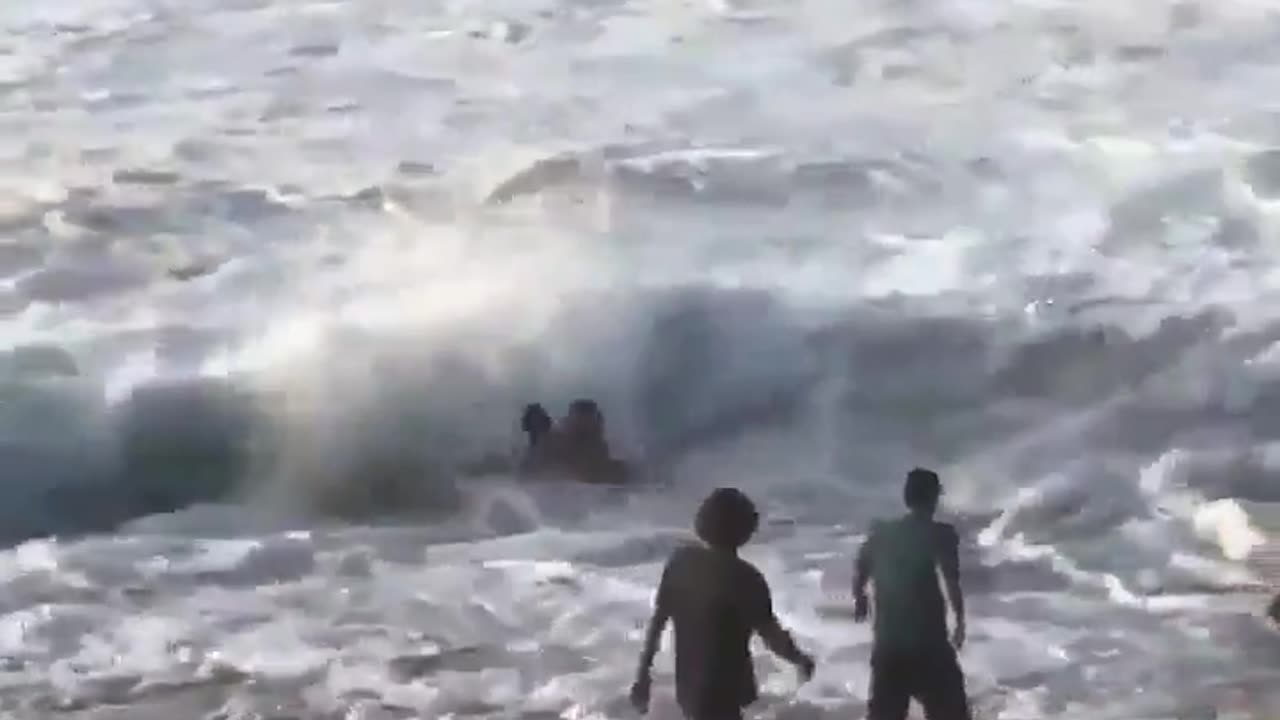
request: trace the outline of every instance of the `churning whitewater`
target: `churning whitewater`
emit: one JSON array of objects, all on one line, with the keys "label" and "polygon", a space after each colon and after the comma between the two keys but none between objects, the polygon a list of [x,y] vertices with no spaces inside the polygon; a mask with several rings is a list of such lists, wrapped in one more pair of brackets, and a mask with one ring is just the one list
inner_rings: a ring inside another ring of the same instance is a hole
[{"label": "churning whitewater", "polygon": [[[870,630],[851,621],[852,556],[873,518],[900,511],[902,474],[915,464],[938,468],[947,486],[942,515],[961,529],[970,626],[962,660],[977,716],[1007,720],[1274,717],[1280,710],[1280,638],[1261,615],[1280,580],[1274,561],[1280,489],[1280,111],[1280,15],[1261,1],[829,0],[10,0],[0,4],[0,537],[0,717],[159,720],[635,717],[626,699],[661,563],[688,536],[696,503],[715,485],[738,485],[759,502],[764,523],[745,554],[770,579],[778,612],[819,664],[808,684],[771,656],[756,657],[763,695],[755,719],[859,718],[866,700]],[[650,480],[634,492],[518,482],[501,470],[519,443],[519,409],[536,400],[557,415],[578,396],[599,401],[612,447]],[[653,718],[674,720],[669,642],[656,663]]]}]

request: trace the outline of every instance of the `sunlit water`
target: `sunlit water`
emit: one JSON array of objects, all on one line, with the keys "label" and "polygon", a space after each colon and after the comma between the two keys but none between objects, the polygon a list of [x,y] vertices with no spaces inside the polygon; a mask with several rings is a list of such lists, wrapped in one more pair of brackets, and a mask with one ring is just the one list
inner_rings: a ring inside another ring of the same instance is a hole
[{"label": "sunlit water", "polygon": [[[1265,2],[717,1],[10,0],[0,12],[0,534],[0,716],[19,718],[621,718],[657,573],[708,488],[735,483],[759,500],[766,523],[747,553],[773,583],[777,610],[821,665],[810,684],[762,653],[760,718],[852,718],[863,710],[870,636],[850,619],[851,556],[871,517],[898,511],[901,475],[916,463],[937,467],[947,485],[945,512],[964,532],[971,637],[961,659],[981,718],[1273,718],[1280,709],[1280,638],[1259,616],[1277,580],[1273,543],[1280,487],[1280,103],[1280,14]],[[606,412],[611,443],[651,481],[633,494],[517,485],[490,459],[512,451],[520,406],[539,398],[557,415],[576,396],[595,396]],[[667,643],[653,717],[674,719]]]}]

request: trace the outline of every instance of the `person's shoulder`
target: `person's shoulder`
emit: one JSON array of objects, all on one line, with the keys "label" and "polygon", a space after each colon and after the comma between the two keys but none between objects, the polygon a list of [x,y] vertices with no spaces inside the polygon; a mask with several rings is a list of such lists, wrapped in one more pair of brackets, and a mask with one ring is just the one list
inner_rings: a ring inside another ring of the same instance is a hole
[{"label": "person's shoulder", "polygon": [[736,555],[733,560],[734,564],[740,571],[762,579],[764,574],[759,570],[755,564],[746,559]]},{"label": "person's shoulder", "polygon": [[889,537],[903,530],[905,522],[908,518],[905,516],[898,516],[896,517],[881,517],[874,519],[869,523],[866,536],[867,541],[872,541],[881,537]]},{"label": "person's shoulder", "polygon": [[697,546],[690,543],[681,543],[669,555],[664,565],[662,573],[663,582],[668,582],[684,583],[682,579],[696,573],[690,567],[697,562],[696,556]]},{"label": "person's shoulder", "polygon": [[744,591],[754,594],[762,592],[768,593],[769,586],[766,578],[756,565],[747,560],[737,556],[733,561],[737,571],[738,579]]},{"label": "person's shoulder", "polygon": [[951,523],[935,520],[933,524],[934,530],[940,541],[950,544],[959,543],[959,533],[955,526]]},{"label": "person's shoulder", "polygon": [[757,568],[754,563],[744,557],[734,555],[732,561],[733,571],[743,579],[750,580],[750,582],[764,582],[764,573]]},{"label": "person's shoulder", "polygon": [[670,563],[678,561],[686,561],[697,556],[702,549],[701,546],[696,543],[688,541],[681,541],[671,552],[668,562]]}]

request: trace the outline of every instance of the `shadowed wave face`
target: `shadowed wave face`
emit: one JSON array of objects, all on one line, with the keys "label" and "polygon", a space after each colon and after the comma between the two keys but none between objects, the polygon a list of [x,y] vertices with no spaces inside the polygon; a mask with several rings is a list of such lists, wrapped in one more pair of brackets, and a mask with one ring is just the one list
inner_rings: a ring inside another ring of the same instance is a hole
[{"label": "shadowed wave face", "polygon": [[[1163,391],[1211,353],[1219,363],[1236,356],[1239,367],[1277,339],[1273,329],[1229,336],[1230,318],[1221,313],[1165,320],[1143,337],[1103,323],[1037,333],[1019,318],[980,320],[929,314],[884,304],[806,314],[767,292],[690,288],[643,292],[591,293],[572,300],[550,321],[549,339],[504,347],[505,359],[494,364],[491,347],[465,348],[465,330],[435,336],[431,347],[418,347],[397,336],[371,336],[302,371],[306,385],[271,386],[252,377],[143,383],[114,404],[103,404],[67,356],[49,351],[42,366],[11,353],[3,466],[16,479],[6,484],[6,534],[13,541],[42,534],[107,530],[127,519],[208,502],[265,500],[307,513],[348,519],[449,515],[474,479],[459,476],[496,453],[517,457],[520,399],[551,396],[568,408],[579,386],[595,390],[609,412],[609,440],[644,473],[679,476],[681,462],[764,435],[821,432],[800,449],[774,448],[777,469],[801,468],[779,491],[797,492],[815,482],[853,493],[858,477],[892,477],[892,469],[911,456],[946,465],[991,464],[1004,477],[1034,477],[1085,462],[1089,452],[1155,454],[1227,420],[1263,443],[1280,432],[1271,404],[1271,381],[1256,382],[1241,401],[1185,389],[1184,399]],[[1115,486],[1095,496],[1086,485],[1045,531],[1055,535],[1079,523],[1093,532],[1125,521],[1145,500],[1126,510]],[[1190,480],[1209,499],[1280,500],[1270,482],[1249,482],[1247,452],[1218,474],[1200,470]],[[596,358],[606,345],[613,363],[571,373],[555,365],[557,352]],[[609,327],[601,337],[578,331],[583,328]]]}]

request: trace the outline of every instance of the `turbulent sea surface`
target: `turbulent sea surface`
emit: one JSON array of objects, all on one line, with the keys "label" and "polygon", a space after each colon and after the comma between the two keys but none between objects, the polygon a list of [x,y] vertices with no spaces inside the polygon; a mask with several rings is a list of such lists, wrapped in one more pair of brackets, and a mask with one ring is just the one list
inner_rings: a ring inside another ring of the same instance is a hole
[{"label": "turbulent sea surface", "polygon": [[[821,664],[810,684],[761,653],[763,696],[752,717],[785,720],[859,717],[864,707],[870,632],[850,619],[851,556],[872,517],[898,512],[902,474],[917,463],[938,468],[947,484],[944,513],[962,529],[971,621],[962,661],[980,718],[1138,720],[1280,716],[1280,637],[1260,616],[1280,581],[1275,552],[1280,521],[1280,15],[1272,3],[1244,1],[867,0],[6,0],[0,8],[0,717],[141,720],[484,718],[589,720],[634,717],[625,700],[660,564],[688,532],[694,505],[714,485],[737,484],[758,499],[766,521],[747,553],[773,583],[778,612]],[[537,398],[558,415],[578,395],[601,402],[613,446],[653,481],[632,494],[516,483],[489,459],[513,451],[521,405]],[[670,639],[658,662],[654,717],[672,720]]]}]

